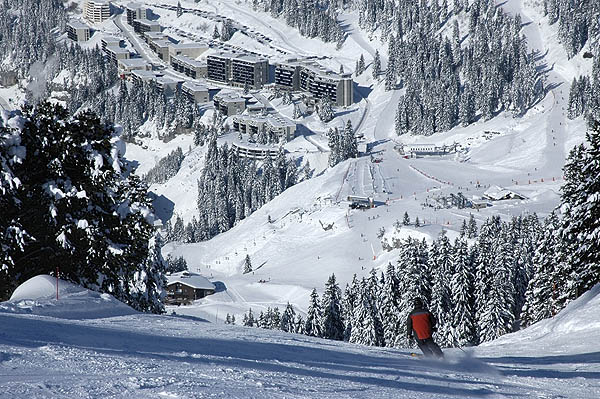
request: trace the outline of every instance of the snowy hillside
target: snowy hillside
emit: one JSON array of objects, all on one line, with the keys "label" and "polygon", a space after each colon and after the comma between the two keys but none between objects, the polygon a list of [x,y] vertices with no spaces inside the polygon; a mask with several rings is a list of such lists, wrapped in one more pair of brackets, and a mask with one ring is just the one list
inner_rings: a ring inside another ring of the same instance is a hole
[{"label": "snowy hillside", "polygon": [[[321,176],[301,183],[279,196],[229,231],[201,244],[167,244],[162,253],[184,257],[191,271],[200,272],[224,284],[227,289],[177,312],[222,320],[228,312],[239,316],[250,308],[260,310],[290,302],[302,311],[306,310],[309,292],[314,287],[320,288],[331,273],[335,273],[342,287],[351,280],[354,273],[364,277],[373,266],[381,270],[398,255],[384,252],[377,235],[382,227],[389,233],[395,221],[402,219],[404,213],[425,222],[422,228],[403,227],[400,236],[426,237],[430,242],[444,228],[452,238],[472,211],[479,223],[492,215],[499,215],[506,219],[526,212],[546,216],[558,203],[564,160],[570,149],[584,137],[585,125],[582,118],[571,121],[565,117],[570,83],[573,77],[591,71],[592,62],[578,55],[569,59],[557,38],[557,25],[550,26],[546,17],[541,16],[540,1],[510,1],[500,5],[510,15],[520,14],[529,48],[541,56],[547,69],[548,94],[522,117],[515,118],[507,111],[488,121],[481,121],[427,137],[394,135],[394,120],[401,91],[385,92],[383,82],[374,81],[369,70],[357,79],[356,93],[360,101],[328,125],[342,127],[348,118],[370,144],[372,155],[348,161],[326,170],[327,154],[326,126],[313,117],[302,121],[316,134],[300,136],[286,145],[289,155],[308,162]],[[229,1],[201,2],[181,1],[183,8],[203,10],[209,13],[200,25],[191,24],[188,13],[178,18],[174,12],[152,2],[147,2],[168,34],[187,32],[202,36],[199,25],[209,33],[222,16],[235,15],[235,20],[247,28],[247,35],[235,34],[228,44],[282,58],[288,55],[331,55],[319,61],[337,71],[341,63],[346,70],[352,70],[358,54],[363,53],[369,66],[376,49],[381,53],[383,68],[386,64],[387,46],[358,28],[357,15],[353,12],[339,16],[348,23],[348,38],[339,50],[332,44],[306,38],[268,14],[254,11],[250,3]],[[197,181],[202,170],[206,147],[193,147],[191,136],[180,136],[166,144],[155,138],[142,139],[142,145],[128,145],[126,156],[139,162],[139,172],[144,173],[179,145],[186,155],[179,173],[164,184],[155,184],[150,188],[159,197],[155,203],[158,215],[165,219],[178,215],[188,223],[197,212]],[[479,199],[489,186],[508,188],[526,196],[525,200],[503,201],[480,211],[452,209],[434,210],[421,205],[434,197],[461,192],[469,198]],[[461,151],[442,157],[404,159],[397,149],[400,143],[459,144]],[[348,209],[347,195],[374,196],[377,208],[363,212]],[[242,275],[242,261],[248,253],[257,271],[249,275]],[[292,111],[276,101],[272,103],[284,114]],[[258,33],[272,39],[267,43],[260,41]],[[221,137],[220,143],[232,141],[230,136]],[[209,111],[202,119],[210,120]],[[177,4],[176,0],[163,3]]]},{"label": "snowy hillside", "polygon": [[446,350],[446,361],[430,361],[412,357],[409,351],[368,347],[264,330],[210,323],[197,318],[140,314],[108,300],[98,302],[96,295],[61,282],[60,299],[56,302],[54,280],[39,276],[22,285],[17,299],[0,303],[0,388],[2,398],[84,398],[103,397],[126,398],[194,398],[215,397],[238,398],[449,398],[503,398],[508,397],[593,399],[600,395],[600,370],[597,360],[599,327],[600,287],[596,287],[551,320],[465,353],[457,349]]}]

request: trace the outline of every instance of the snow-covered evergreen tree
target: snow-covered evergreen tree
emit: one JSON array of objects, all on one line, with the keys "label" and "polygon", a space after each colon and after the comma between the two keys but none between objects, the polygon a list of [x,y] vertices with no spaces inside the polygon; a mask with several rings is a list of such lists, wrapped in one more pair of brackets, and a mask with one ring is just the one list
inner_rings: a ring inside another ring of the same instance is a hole
[{"label": "snow-covered evergreen tree", "polygon": [[318,109],[317,113],[321,121],[326,123],[330,121],[334,118],[335,114],[333,109],[333,105],[331,99],[327,96],[323,97],[325,98],[321,98],[318,104]]},{"label": "snow-covered evergreen tree", "polygon": [[403,324],[405,320],[399,320],[401,294],[398,279],[397,272],[392,264],[388,264],[385,275],[384,284],[381,290],[381,315],[385,346],[391,347],[395,345],[396,339],[403,331]]},{"label": "snow-covered evergreen tree", "polygon": [[304,323],[304,334],[309,336],[322,337],[323,335],[322,325],[321,319],[322,315],[322,311],[318,295],[316,289],[313,289],[310,299],[309,306],[307,312],[306,319]]},{"label": "snow-covered evergreen tree", "polygon": [[329,278],[325,286],[325,290],[322,297],[322,309],[323,313],[322,320],[322,325],[323,337],[326,338],[336,340],[342,340],[344,335],[344,327],[341,308],[341,298],[342,294],[333,273]]},{"label": "snow-covered evergreen tree", "polygon": [[567,269],[564,258],[565,251],[561,246],[563,243],[558,233],[560,222],[557,214],[553,211],[544,222],[544,232],[536,246],[535,254],[533,259],[534,269],[533,275],[529,283],[526,295],[526,301],[521,314],[521,326],[526,327],[543,319],[551,317],[561,308],[558,304],[559,291],[558,293],[559,277],[561,270]]},{"label": "snow-covered evergreen tree", "polygon": [[125,172],[124,160],[111,143],[112,128],[101,123],[97,116],[90,112],[81,112],[72,117],[68,116],[67,110],[59,106],[43,103],[35,107],[26,107],[23,111],[24,124],[20,130],[10,132],[18,135],[23,153],[36,155],[23,157],[22,162],[12,165],[11,171],[21,184],[16,194],[18,207],[9,210],[17,213],[5,215],[11,220],[15,219],[32,238],[11,258],[19,268],[12,277],[18,283],[38,274],[49,274],[59,268],[62,277],[86,287],[108,293],[139,310],[161,312],[163,307],[159,300],[164,283],[164,264],[158,248],[160,244],[153,240],[152,211],[151,201],[147,194],[147,187],[136,175]]},{"label": "snow-covered evergreen tree", "polygon": [[250,256],[247,254],[244,260],[244,264],[243,273],[246,274],[252,272],[253,270],[251,262]]},{"label": "snow-covered evergreen tree", "polygon": [[381,73],[381,62],[380,55],[378,50],[376,50],[373,61],[372,67],[372,71],[373,79],[378,79],[378,78]]},{"label": "snow-covered evergreen tree", "polygon": [[435,242],[434,242],[429,256],[432,281],[430,311],[435,315],[438,321],[438,328],[435,334],[436,342],[441,345],[447,346],[452,344],[451,327],[453,321],[451,317],[451,292],[450,279],[453,273],[452,262],[451,264],[453,254],[452,247],[445,231],[443,231]]},{"label": "snow-covered evergreen tree", "polygon": [[452,260],[454,271],[451,278],[450,284],[452,299],[452,318],[448,320],[451,328],[451,335],[453,340],[452,345],[467,346],[473,345],[478,342],[474,311],[474,280],[473,267],[466,240],[462,237],[456,239],[454,245],[454,252]]},{"label": "snow-covered evergreen tree", "polygon": [[291,306],[288,302],[284,311],[281,316],[280,324],[279,329],[286,332],[296,332],[296,327],[295,323],[296,317],[296,313],[292,305]]},{"label": "snow-covered evergreen tree", "polygon": [[562,271],[560,278],[561,301],[565,304],[569,301],[577,298],[600,281],[600,221],[600,164],[600,122],[590,119],[590,126],[586,135],[586,143],[579,146],[571,151],[564,169],[565,183],[562,187],[561,201],[562,223],[559,231],[565,244],[567,268]]}]

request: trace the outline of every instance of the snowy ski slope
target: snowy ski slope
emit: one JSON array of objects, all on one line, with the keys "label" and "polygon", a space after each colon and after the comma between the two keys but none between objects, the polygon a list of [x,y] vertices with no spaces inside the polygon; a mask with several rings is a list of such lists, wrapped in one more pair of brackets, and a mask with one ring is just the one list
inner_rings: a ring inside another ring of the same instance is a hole
[{"label": "snowy ski slope", "polygon": [[409,350],[368,347],[267,330],[210,323],[198,318],[179,316],[160,316],[138,313],[108,297],[61,282],[58,302],[53,277],[38,276],[23,284],[18,298],[0,304],[0,395],[3,399],[40,398],[312,398],[509,398],[565,398],[594,399],[600,396],[600,367],[598,363],[600,324],[600,286],[587,293],[554,318],[480,347],[466,350],[446,350],[446,361],[435,361],[411,357]]}]

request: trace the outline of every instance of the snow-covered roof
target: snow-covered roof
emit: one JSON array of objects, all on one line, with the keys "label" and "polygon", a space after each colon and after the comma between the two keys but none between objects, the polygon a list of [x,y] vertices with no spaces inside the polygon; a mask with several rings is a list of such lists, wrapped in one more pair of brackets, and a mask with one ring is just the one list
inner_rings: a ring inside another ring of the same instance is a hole
[{"label": "snow-covered roof", "polygon": [[129,59],[119,60],[119,64],[121,64],[125,67],[141,67],[149,65],[145,59],[141,58],[132,58],[134,59]]},{"label": "snow-covered roof", "polygon": [[69,22],[68,25],[75,29],[89,29],[89,26],[86,24],[76,20],[73,20]]},{"label": "snow-covered roof", "polygon": [[136,19],[133,21],[146,26],[160,26],[160,22],[150,20],[142,18],[140,19]]},{"label": "snow-covered roof", "polygon": [[490,187],[484,192],[483,197],[488,199],[497,201],[507,199],[526,199],[526,197],[520,194],[508,189],[499,187],[494,185]]},{"label": "snow-covered roof", "polygon": [[113,36],[106,35],[102,37],[101,41],[108,44],[109,43],[115,43],[118,47],[118,45],[121,41],[122,40],[118,38]]},{"label": "snow-covered roof", "polygon": [[195,92],[200,91],[208,91],[208,89],[205,85],[192,81],[185,81],[187,82],[183,83],[183,87]]},{"label": "snow-covered roof", "polygon": [[178,273],[174,273],[167,276],[167,286],[178,282],[188,286],[196,289],[215,290],[215,285],[212,283],[205,277],[199,274],[194,273],[185,271]]},{"label": "snow-covered roof", "polygon": [[208,56],[211,57],[224,59],[237,60],[252,63],[256,63],[268,61],[268,59],[263,57],[257,56],[251,54],[243,53],[222,52],[218,52]]}]

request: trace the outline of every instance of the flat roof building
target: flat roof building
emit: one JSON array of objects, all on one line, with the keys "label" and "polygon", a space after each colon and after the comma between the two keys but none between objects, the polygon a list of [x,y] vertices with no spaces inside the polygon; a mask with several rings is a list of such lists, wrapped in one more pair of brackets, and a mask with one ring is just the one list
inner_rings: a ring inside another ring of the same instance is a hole
[{"label": "flat roof building", "polygon": [[333,103],[339,106],[350,106],[353,102],[353,81],[350,74],[339,74],[327,69],[320,65],[314,60],[309,58],[300,59],[296,58],[291,58],[283,62],[275,64],[275,84],[280,87],[292,90],[301,90],[312,94],[315,98],[320,99],[325,97],[329,97]]},{"label": "flat roof building", "polygon": [[151,41],[156,40],[168,40],[168,36],[165,33],[161,32],[145,32],[143,36],[144,39],[147,44],[150,44]]},{"label": "flat roof building", "polygon": [[199,103],[205,103],[209,101],[209,92],[207,87],[192,81],[186,81],[182,86],[182,92],[192,101]]},{"label": "flat roof building", "polygon": [[245,54],[236,54],[222,52],[207,56],[207,75],[208,79],[219,82],[238,87],[243,87],[247,84],[251,88],[258,89],[262,88],[268,81],[268,72],[269,64],[266,58]]},{"label": "flat roof building", "polygon": [[118,60],[118,68],[119,74],[124,75],[129,75],[135,70],[151,70],[151,65],[142,58],[135,58],[133,59],[124,59]]},{"label": "flat roof building", "polygon": [[276,158],[280,150],[271,146],[268,146],[255,143],[251,143],[241,142],[237,140],[234,140],[231,145],[234,150],[240,158],[244,158],[256,160],[264,160],[268,156],[273,159]]},{"label": "flat roof building", "polygon": [[166,76],[162,76],[154,79],[154,82],[157,88],[161,90],[164,95],[169,96],[173,96],[177,89],[177,87],[181,85],[184,81],[182,80],[176,79]]},{"label": "flat roof building", "polygon": [[171,66],[178,72],[183,73],[188,76],[194,79],[205,78],[207,74],[207,67],[206,63],[200,62],[186,56],[181,55],[179,56],[171,56]]},{"label": "flat roof building", "polygon": [[245,110],[246,100],[236,93],[226,93],[220,92],[213,97],[213,102],[215,109],[225,116],[229,116],[233,115],[240,114]]},{"label": "flat roof building", "polygon": [[131,79],[135,82],[137,83],[150,82],[159,77],[163,76],[163,74],[155,71],[147,70],[144,69],[140,70],[133,70],[131,73]]},{"label": "flat roof building", "polygon": [[147,19],[147,9],[141,5],[137,3],[130,3],[125,6],[125,10],[127,18],[127,23],[131,26],[133,26],[133,21],[136,19]]},{"label": "flat roof building", "polygon": [[209,48],[207,45],[200,43],[180,43],[176,44],[172,44],[169,48],[169,56],[171,57],[183,55],[192,59],[195,59],[204,53]]},{"label": "flat roof building", "polygon": [[147,32],[161,32],[161,26],[158,22],[145,19],[133,19],[133,27],[135,32],[143,36]]},{"label": "flat roof building", "polygon": [[106,52],[106,48],[109,47],[120,47],[122,40],[118,38],[111,36],[103,36],[101,39],[101,46],[103,51]]},{"label": "flat roof building", "polygon": [[85,19],[92,23],[101,23],[105,21],[110,18],[111,14],[111,7],[110,2],[102,0],[85,0],[83,10],[83,14]]},{"label": "flat roof building", "polygon": [[104,50],[108,57],[118,65],[119,60],[126,60],[130,58],[130,53],[127,49],[119,47],[113,46],[106,46]]},{"label": "flat roof building", "polygon": [[75,42],[79,42],[86,41],[90,39],[90,27],[82,22],[76,21],[70,21],[66,27],[67,37]]},{"label": "flat roof building", "polygon": [[156,53],[160,59],[164,61],[168,61],[169,57],[169,48],[172,44],[169,40],[163,39],[157,39],[155,40],[150,40],[149,45],[150,49]]},{"label": "flat roof building", "polygon": [[242,114],[233,117],[233,130],[238,132],[256,136],[263,129],[267,135],[273,135],[280,139],[284,138],[287,142],[293,140],[295,136],[296,124],[292,121],[280,115],[275,114],[261,115]]}]

